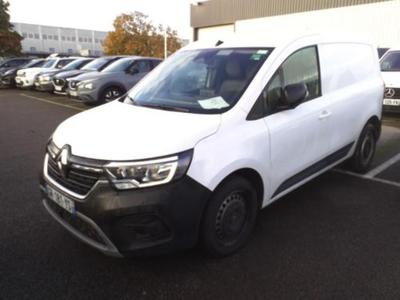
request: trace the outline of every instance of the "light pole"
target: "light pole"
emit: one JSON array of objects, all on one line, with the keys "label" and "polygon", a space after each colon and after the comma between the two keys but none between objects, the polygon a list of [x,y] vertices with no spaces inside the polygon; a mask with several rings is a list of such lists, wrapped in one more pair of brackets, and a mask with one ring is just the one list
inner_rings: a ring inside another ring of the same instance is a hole
[{"label": "light pole", "polygon": [[168,55],[167,42],[168,42],[167,37],[167,28],[165,28],[164,33],[164,59],[166,59]]}]

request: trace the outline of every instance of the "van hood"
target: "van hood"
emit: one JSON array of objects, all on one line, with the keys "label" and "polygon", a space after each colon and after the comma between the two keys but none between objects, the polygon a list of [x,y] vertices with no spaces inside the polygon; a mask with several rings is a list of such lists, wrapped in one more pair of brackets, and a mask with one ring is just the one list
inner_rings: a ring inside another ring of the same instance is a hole
[{"label": "van hood", "polygon": [[400,72],[383,72],[381,73],[386,87],[395,87],[400,88]]},{"label": "van hood", "polygon": [[181,112],[175,112],[136,106],[115,101],[78,114],[68,119],[59,125],[52,137],[56,146],[60,148],[67,144],[71,146],[71,153],[77,156],[95,159],[113,161],[150,159],[174,154],[194,148],[199,141],[213,134],[218,130],[221,120],[221,115],[194,114]]}]

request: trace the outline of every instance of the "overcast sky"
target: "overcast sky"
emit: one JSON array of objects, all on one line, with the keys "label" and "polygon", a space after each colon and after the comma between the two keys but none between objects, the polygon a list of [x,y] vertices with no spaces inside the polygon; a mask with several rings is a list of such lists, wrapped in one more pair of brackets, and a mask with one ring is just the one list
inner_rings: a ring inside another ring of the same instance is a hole
[{"label": "overcast sky", "polygon": [[194,0],[9,0],[10,8],[11,21],[37,24],[98,30],[103,31],[109,31],[113,29],[112,24],[115,17],[122,13],[127,13],[136,10],[147,14],[154,23],[159,23],[166,24],[177,30],[180,37],[189,39],[192,35],[190,24],[190,4]]}]

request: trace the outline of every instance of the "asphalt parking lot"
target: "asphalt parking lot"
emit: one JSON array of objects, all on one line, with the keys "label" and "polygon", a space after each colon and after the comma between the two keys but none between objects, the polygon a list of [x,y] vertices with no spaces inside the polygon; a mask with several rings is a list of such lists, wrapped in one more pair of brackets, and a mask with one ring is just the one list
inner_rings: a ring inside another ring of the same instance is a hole
[{"label": "asphalt parking lot", "polygon": [[118,259],[106,257],[77,241],[51,218],[42,207],[37,177],[41,169],[45,143],[56,126],[64,119],[86,108],[82,104],[63,97],[26,91],[0,90],[0,187],[0,299],[251,299],[400,299],[400,158],[400,115],[385,116],[383,132],[372,172],[363,177],[338,168],[316,179],[260,212],[256,229],[247,247],[234,256],[219,260],[205,258],[198,249],[167,256],[142,259]]}]

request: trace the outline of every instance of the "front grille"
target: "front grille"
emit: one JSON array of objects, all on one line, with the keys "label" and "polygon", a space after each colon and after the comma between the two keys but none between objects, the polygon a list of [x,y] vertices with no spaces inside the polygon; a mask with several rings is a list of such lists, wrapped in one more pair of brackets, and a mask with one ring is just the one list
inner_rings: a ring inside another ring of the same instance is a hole
[{"label": "front grille", "polygon": [[49,153],[48,158],[48,164],[47,168],[48,176],[66,189],[78,194],[82,196],[86,195],[92,188],[99,179],[102,174],[96,172],[74,168],[72,164],[71,168],[68,171],[65,177],[62,174],[58,167],[57,163]]},{"label": "front grille", "polygon": [[385,98],[390,99],[400,99],[400,88],[386,88],[385,91]]},{"label": "front grille", "polygon": [[103,239],[95,229],[89,224],[77,216],[71,214],[62,208],[52,201],[48,199],[47,203],[54,213],[56,213],[63,221],[67,223],[71,226],[76,230],[85,236],[89,239],[101,244],[106,245],[105,241]]}]

